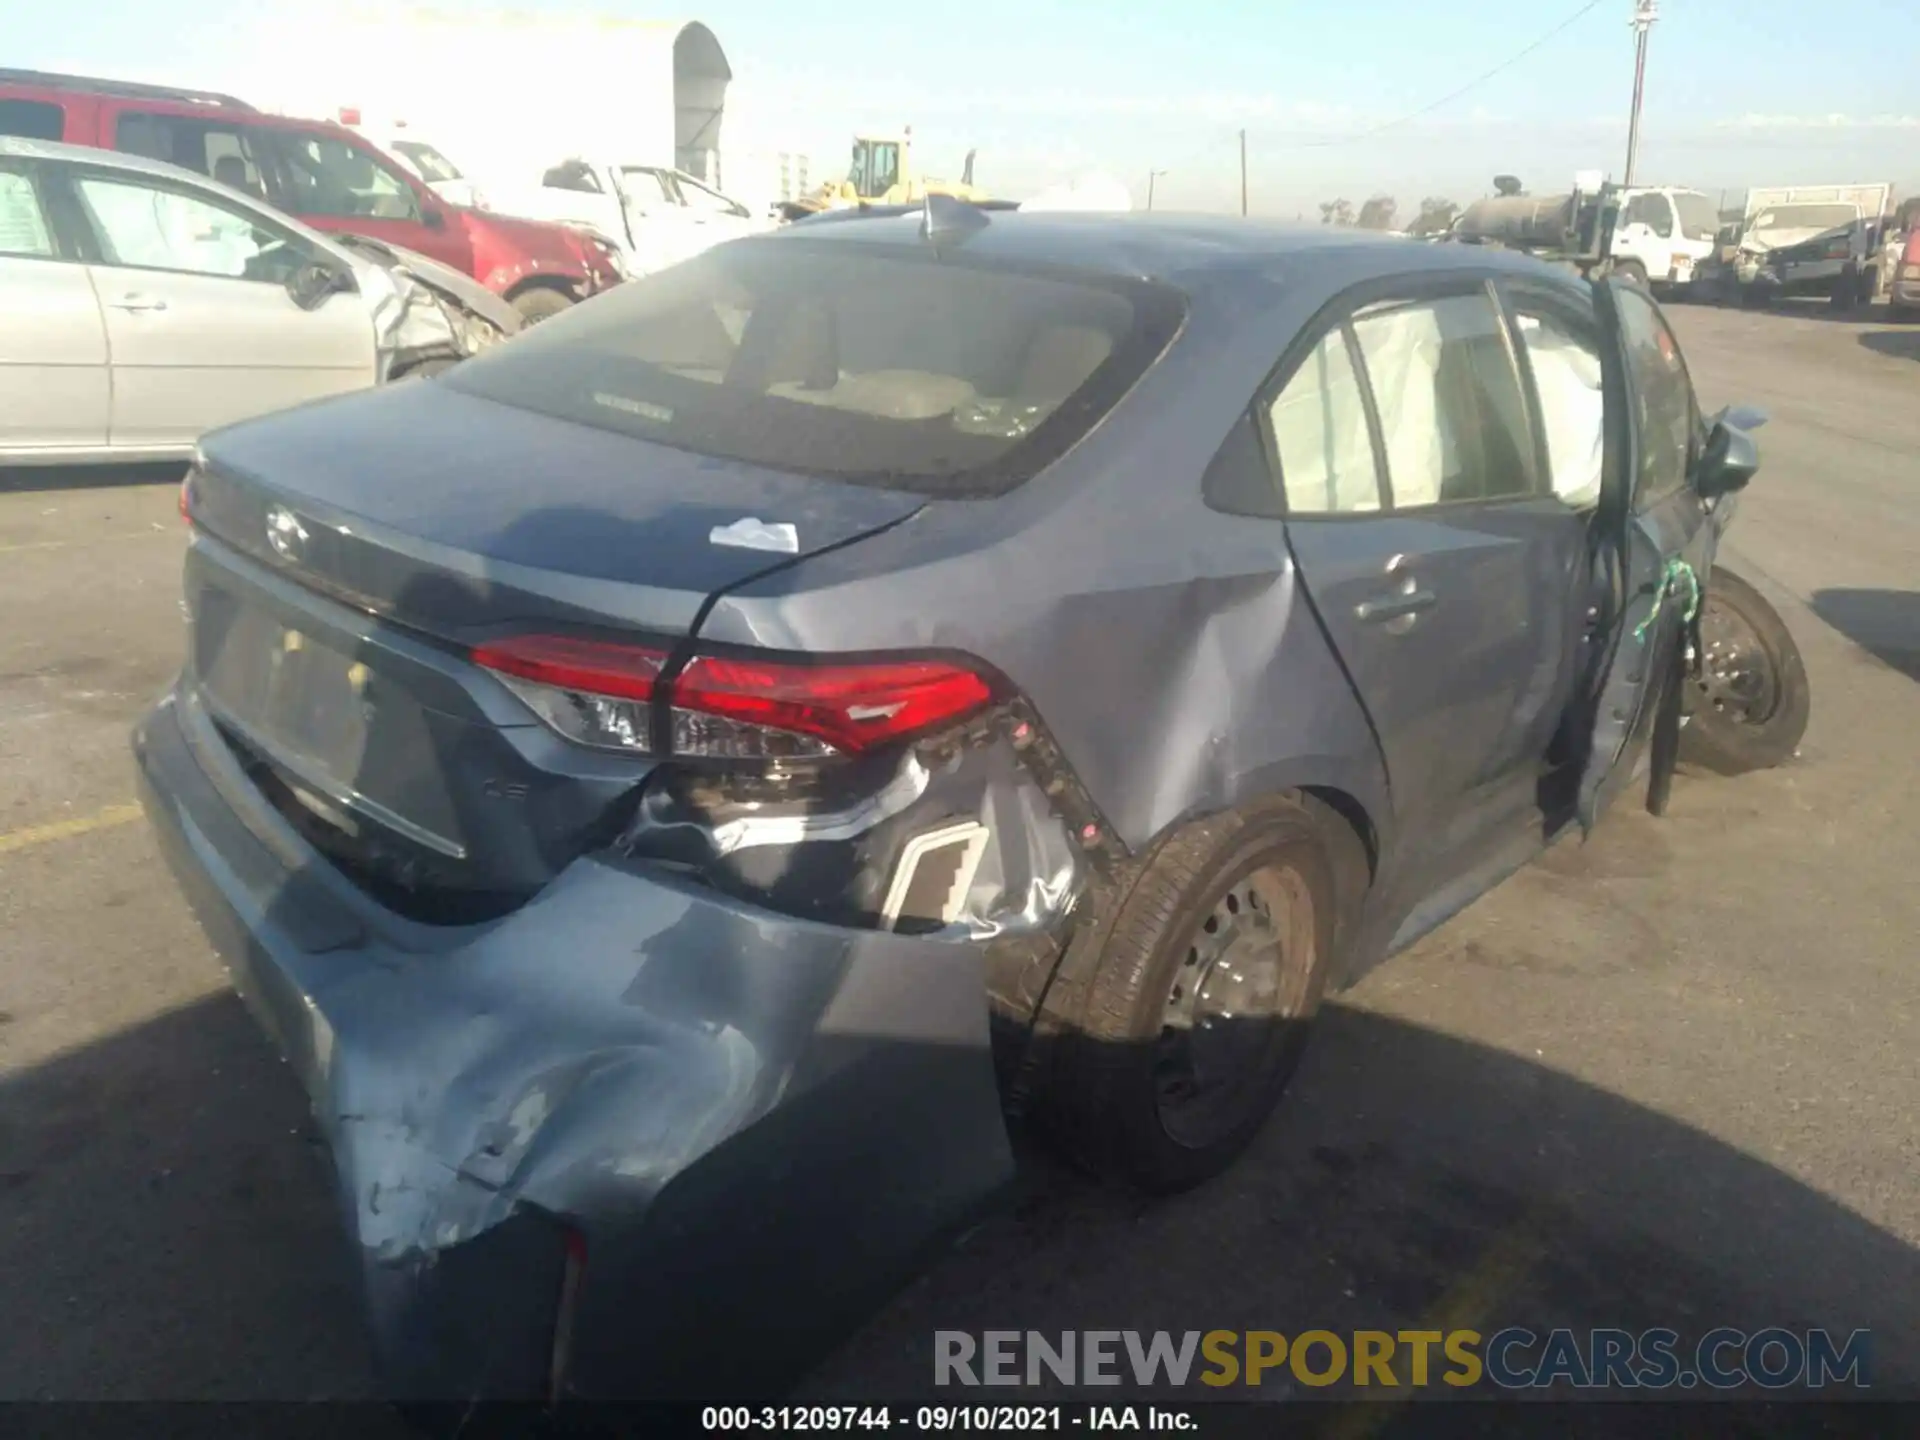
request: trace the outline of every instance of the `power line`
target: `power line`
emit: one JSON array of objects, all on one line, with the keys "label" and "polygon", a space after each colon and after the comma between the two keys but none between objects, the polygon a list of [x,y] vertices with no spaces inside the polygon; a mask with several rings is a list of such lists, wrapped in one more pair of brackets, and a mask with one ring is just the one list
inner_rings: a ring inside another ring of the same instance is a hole
[{"label": "power line", "polygon": [[[1323,148],[1362,141],[1420,118],[1450,104],[1514,67],[1544,47],[1601,5],[1606,0],[1587,0],[1581,6],[1515,54],[1456,89],[1420,108],[1362,131],[1343,136],[1304,138],[1283,148]],[[1209,141],[1173,164],[1159,169],[1162,175],[1183,170],[1192,161],[1216,150],[1233,132]],[[1238,134],[1244,155],[1247,132],[1241,129]]]},{"label": "power line", "polygon": [[1316,148],[1360,141],[1424,116],[1461,98],[1488,81],[1504,73],[1542,48],[1598,7],[1604,0],[1588,1],[1548,31],[1506,60],[1455,90],[1420,108],[1368,129],[1350,135],[1305,142],[1305,148]]}]

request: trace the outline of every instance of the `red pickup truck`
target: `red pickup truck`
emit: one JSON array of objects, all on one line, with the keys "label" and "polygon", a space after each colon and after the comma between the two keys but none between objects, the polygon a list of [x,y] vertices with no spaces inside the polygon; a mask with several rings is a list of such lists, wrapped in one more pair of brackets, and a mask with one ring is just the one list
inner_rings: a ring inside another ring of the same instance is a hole
[{"label": "red pickup truck", "polygon": [[340,125],[268,114],[231,96],[87,77],[0,68],[0,134],[124,151],[182,166],[260,198],[318,230],[361,234],[424,254],[467,274],[515,306],[529,323],[545,318],[621,279],[620,257],[610,244],[567,226],[508,217],[450,205],[357,133]]}]

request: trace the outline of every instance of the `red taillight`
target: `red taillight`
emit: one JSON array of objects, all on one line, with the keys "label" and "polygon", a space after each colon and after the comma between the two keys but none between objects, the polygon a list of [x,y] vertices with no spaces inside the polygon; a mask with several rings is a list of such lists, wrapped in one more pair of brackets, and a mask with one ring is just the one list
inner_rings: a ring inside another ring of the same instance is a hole
[{"label": "red taillight", "polygon": [[497,673],[543,721],[568,739],[595,747],[641,753],[652,753],[652,699],[656,680],[668,657],[663,651],[558,636],[527,636],[486,644],[471,651],[474,662]]},{"label": "red taillight", "polygon": [[807,736],[842,754],[856,754],[956,719],[982,706],[991,696],[986,682],[969,670],[939,661],[801,665],[700,655],[671,684],[676,753],[714,753],[732,738],[708,723],[715,719],[737,726]]},{"label": "red taillight", "polygon": [[1920,225],[1906,236],[1902,258],[1904,263],[1920,264]]},{"label": "red taillight", "polygon": [[654,683],[668,657],[664,651],[557,636],[528,636],[489,643],[473,649],[472,659],[482,667],[552,687],[629,700],[647,701],[652,697]]},{"label": "red taillight", "polygon": [[177,507],[181,519],[191,526],[191,515],[190,506],[192,491],[193,472],[189,471],[180,484],[177,496]]},{"label": "red taillight", "polygon": [[666,702],[672,754],[747,760],[801,759],[857,754],[959,719],[989,701],[992,690],[981,676],[962,666],[935,660],[808,664],[711,655],[697,656],[662,687],[664,651],[557,636],[526,636],[482,645],[471,652],[474,662],[497,673],[548,724],[572,740],[602,748],[652,753],[652,704],[657,696]]}]

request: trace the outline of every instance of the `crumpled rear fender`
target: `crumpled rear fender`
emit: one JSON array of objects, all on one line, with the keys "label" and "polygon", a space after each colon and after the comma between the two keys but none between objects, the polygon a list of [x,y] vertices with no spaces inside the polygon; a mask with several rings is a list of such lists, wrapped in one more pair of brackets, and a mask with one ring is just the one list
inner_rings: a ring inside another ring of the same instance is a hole
[{"label": "crumpled rear fender", "polygon": [[483,927],[439,928],[394,921],[311,854],[248,783],[189,695],[175,695],[144,720],[134,739],[144,799],[162,847],[243,998],[277,1041],[309,1093],[337,1172],[339,1203],[365,1290],[380,1368],[391,1393],[412,1398],[541,1397],[551,1377],[568,1231],[585,1247],[563,1388],[601,1397],[697,1393],[701,1357],[763,1356],[775,1384],[914,1268],[924,1253],[991,1204],[1014,1173],[992,1065],[982,949],[968,934],[916,936],[814,923],[743,903],[648,862],[604,856],[576,862],[522,910]]}]

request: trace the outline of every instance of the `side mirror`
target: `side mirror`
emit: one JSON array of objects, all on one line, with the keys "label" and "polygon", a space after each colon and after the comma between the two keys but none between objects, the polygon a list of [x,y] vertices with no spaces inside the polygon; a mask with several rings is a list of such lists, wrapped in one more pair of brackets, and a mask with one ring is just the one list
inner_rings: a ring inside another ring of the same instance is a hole
[{"label": "side mirror", "polygon": [[332,294],[350,292],[358,288],[351,273],[318,263],[309,263],[294,271],[287,281],[287,290],[294,303],[303,310],[315,310]]},{"label": "side mirror", "polygon": [[1714,422],[1694,476],[1694,488],[1703,500],[1713,500],[1744,489],[1758,471],[1760,458],[1758,446],[1749,432],[1723,416]]},{"label": "side mirror", "polygon": [[439,230],[444,229],[446,224],[446,215],[444,210],[436,204],[428,204],[422,207],[422,222],[428,229]]}]

